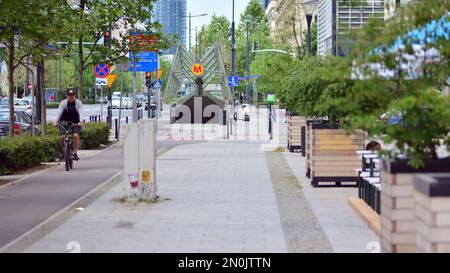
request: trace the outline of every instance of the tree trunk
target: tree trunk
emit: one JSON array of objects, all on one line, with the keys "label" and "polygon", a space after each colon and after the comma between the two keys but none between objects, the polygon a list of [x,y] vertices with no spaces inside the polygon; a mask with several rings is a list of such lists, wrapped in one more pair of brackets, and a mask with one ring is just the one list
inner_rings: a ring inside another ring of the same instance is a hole
[{"label": "tree trunk", "polygon": [[40,77],[40,86],[41,106],[41,118],[42,132],[42,136],[45,136],[47,132],[46,115],[46,109],[45,90],[45,62],[43,59],[40,63],[41,70]]},{"label": "tree trunk", "polygon": [[9,136],[14,136],[14,121],[15,123],[14,114],[14,74],[13,76],[14,70],[14,50],[15,52],[14,43],[14,37],[11,38],[13,39],[9,39],[8,52],[8,87],[9,109]]}]

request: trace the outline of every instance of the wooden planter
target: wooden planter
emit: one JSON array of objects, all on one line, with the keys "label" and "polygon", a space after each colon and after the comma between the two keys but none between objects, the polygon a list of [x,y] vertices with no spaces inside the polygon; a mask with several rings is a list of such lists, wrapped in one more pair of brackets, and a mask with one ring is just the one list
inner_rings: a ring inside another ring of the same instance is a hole
[{"label": "wooden planter", "polygon": [[299,151],[301,148],[301,128],[305,126],[305,118],[302,117],[297,114],[299,113],[291,113],[288,118],[288,148],[290,152]]},{"label": "wooden planter", "polygon": [[312,123],[319,122],[316,120],[308,120],[306,121],[305,132],[305,151],[306,163],[305,168],[306,166],[306,176],[307,178],[311,178],[311,138],[312,140],[311,133],[312,129],[311,127]]},{"label": "wooden planter", "polygon": [[[361,131],[357,131],[352,134],[348,134],[344,129],[339,129],[339,125],[331,125],[323,123],[311,123],[309,128],[310,148],[309,152],[310,158],[309,162],[311,183],[314,187],[319,187],[323,182],[327,186],[350,186],[357,187],[358,177],[355,169],[361,168],[361,160],[356,152],[365,148],[365,134]],[[350,182],[350,184],[344,184],[342,183]]]},{"label": "wooden planter", "polygon": [[383,252],[398,253],[407,253],[416,252],[416,227],[414,222],[415,217],[416,205],[414,199],[414,188],[413,183],[415,174],[428,173],[450,173],[450,158],[439,160],[431,160],[426,163],[426,167],[421,169],[415,169],[409,166],[406,161],[393,160],[387,159],[383,160],[381,172],[381,223],[382,227],[381,238],[381,247]]}]

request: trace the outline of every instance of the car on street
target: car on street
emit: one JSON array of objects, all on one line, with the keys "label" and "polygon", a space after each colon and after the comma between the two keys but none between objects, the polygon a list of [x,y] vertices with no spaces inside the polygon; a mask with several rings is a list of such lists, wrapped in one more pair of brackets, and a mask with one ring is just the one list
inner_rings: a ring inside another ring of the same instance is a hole
[{"label": "car on street", "polygon": [[[15,110],[19,110],[27,112],[30,116],[32,113],[32,102],[26,99],[14,99],[14,108]],[[0,103],[0,110],[7,109],[9,109],[9,99],[4,97]]]},{"label": "car on street", "polygon": [[[150,99],[150,108],[151,110],[155,110],[157,107],[157,98],[155,96],[151,96]],[[148,103],[146,103],[145,111],[146,110],[148,110]]]},{"label": "car on street", "polygon": [[[32,119],[30,115],[25,111],[19,110],[15,110],[14,115],[15,116],[14,131],[15,135],[32,134],[32,129],[34,126],[36,135],[40,135],[41,132],[39,127],[35,124],[32,124]],[[0,138],[7,136],[9,133],[9,110],[0,110]]]}]

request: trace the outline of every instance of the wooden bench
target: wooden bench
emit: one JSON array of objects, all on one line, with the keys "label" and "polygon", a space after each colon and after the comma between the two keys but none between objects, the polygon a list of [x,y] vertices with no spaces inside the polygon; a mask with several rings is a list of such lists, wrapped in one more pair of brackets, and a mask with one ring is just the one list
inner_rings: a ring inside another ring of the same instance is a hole
[{"label": "wooden bench", "polygon": [[355,173],[355,169],[361,166],[361,160],[355,152],[364,148],[365,142],[365,134],[361,131],[356,131],[350,135],[343,129],[339,129],[339,125],[331,125],[324,123],[310,123],[308,127],[307,146],[309,158],[308,161],[309,173],[312,186],[316,187],[323,186],[343,186],[358,187],[358,177]]}]

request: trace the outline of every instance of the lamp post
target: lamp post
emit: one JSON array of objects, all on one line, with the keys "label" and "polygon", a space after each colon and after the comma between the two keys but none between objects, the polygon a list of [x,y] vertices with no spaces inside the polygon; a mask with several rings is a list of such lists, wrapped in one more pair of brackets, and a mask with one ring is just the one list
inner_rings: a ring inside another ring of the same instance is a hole
[{"label": "lamp post", "polygon": [[186,18],[188,17],[189,19],[189,52],[191,52],[192,54],[191,47],[191,37],[192,39],[191,30],[191,22],[192,18],[199,17],[209,16],[207,15],[209,14],[205,14],[207,13],[196,15],[192,15],[190,12],[188,16],[182,16],[182,17]]},{"label": "lamp post", "polygon": [[311,25],[314,11],[316,7],[318,1],[316,0],[305,0],[301,2],[301,5],[303,9],[307,20],[308,40],[308,51],[311,56],[312,51],[311,53]]}]

